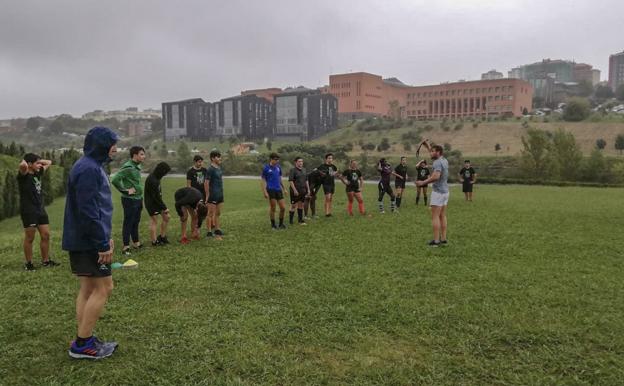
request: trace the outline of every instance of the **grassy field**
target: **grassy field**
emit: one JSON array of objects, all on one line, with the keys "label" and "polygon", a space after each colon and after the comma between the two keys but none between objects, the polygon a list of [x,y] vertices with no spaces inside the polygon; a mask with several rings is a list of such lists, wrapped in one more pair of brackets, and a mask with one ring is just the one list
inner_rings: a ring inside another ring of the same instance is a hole
[{"label": "grassy field", "polygon": [[[71,276],[67,257],[60,249],[63,202],[59,198],[49,209],[53,232],[54,257],[64,265],[51,270],[22,271],[21,228],[18,218],[0,222],[0,268],[2,272],[0,309],[0,385],[126,384],[130,385],[375,384],[393,385],[576,384],[620,385],[624,377],[624,239],[620,235],[624,206],[621,189],[478,186],[473,204],[463,202],[458,187],[451,192],[449,246],[432,250],[424,246],[431,236],[427,209],[414,206],[414,191],[409,190],[401,214],[375,214],[375,186],[366,186],[365,199],[373,218],[345,217],[343,189],[338,189],[335,217],[310,221],[310,225],[273,233],[269,228],[266,207],[256,180],[225,180],[224,241],[206,240],[142,251],[133,257],[141,264],[137,270],[115,271],[116,289],[96,330],[99,337],[118,340],[121,346],[113,357],[97,363],[69,360],[66,350],[75,333],[74,308],[77,280]],[[168,203],[182,179],[165,179],[165,196]],[[115,239],[120,242],[121,210],[115,210]],[[178,238],[179,228],[174,220],[170,239]],[[142,237],[147,242],[147,222],[142,223]]]}]

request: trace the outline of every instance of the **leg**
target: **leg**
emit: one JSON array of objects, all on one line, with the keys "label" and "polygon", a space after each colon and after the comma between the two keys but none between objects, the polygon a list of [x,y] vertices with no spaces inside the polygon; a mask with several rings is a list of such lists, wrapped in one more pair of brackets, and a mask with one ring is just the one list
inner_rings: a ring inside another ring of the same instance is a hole
[{"label": "leg", "polygon": [[425,185],[423,188],[423,193],[425,207],[427,204],[427,191],[428,189]]},{"label": "leg", "polygon": [[447,240],[447,206],[442,206],[440,212],[440,240]]},{"label": "leg", "polygon": [[347,192],[347,196],[348,200],[347,210],[348,214],[352,216],[353,214],[353,204],[355,192]]},{"label": "leg", "polygon": [[132,203],[132,199],[124,198],[122,197],[121,202],[122,200],[122,204],[124,215],[123,220],[122,231],[123,249],[129,248],[133,222],[132,214],[133,216]]},{"label": "leg", "polygon": [[418,187],[417,185],[416,205],[420,204],[419,203],[421,194],[421,191],[424,191],[424,188],[422,187]]},{"label": "leg", "polygon": [[403,188],[397,187],[396,190],[396,207],[399,208],[400,208],[402,196]]},{"label": "leg", "polygon": [[169,213],[162,213],[161,216],[162,220],[161,223],[161,231],[160,233],[161,237],[166,237],[168,225],[170,218],[170,217]]},{"label": "leg", "polygon": [[332,193],[328,193],[326,194],[325,195],[325,213],[326,215],[330,215],[332,211],[332,203],[333,197]]},{"label": "leg", "polygon": [[302,224],[303,222],[304,224],[304,201],[299,200],[296,206],[297,206],[297,209],[298,223]]},{"label": "leg", "polygon": [[153,243],[156,242],[157,238],[156,232],[157,232],[158,219],[156,214],[152,216],[150,216],[150,225],[149,223],[150,238]]},{"label": "leg", "polygon": [[49,261],[49,244],[50,236],[49,225],[38,225],[38,229],[40,237],[40,249],[42,261],[45,262]]},{"label": "leg", "polygon": [[270,203],[269,214],[272,225],[275,226],[275,214],[277,201],[273,199],[270,199]]},{"label": "leg", "polygon": [[219,230],[221,229],[220,222],[220,216],[223,204],[224,203],[220,203],[216,205],[215,206],[215,212],[213,218],[213,224],[215,229]]},{"label": "leg", "polygon": [[187,236],[187,223],[189,216],[189,210],[187,207],[183,207],[182,210],[183,214],[181,218],[180,217],[181,225],[181,238],[186,240]]},{"label": "leg", "polygon": [[95,288],[92,282],[92,278],[84,276],[79,277],[80,283],[80,287],[78,295],[76,299],[76,312],[77,326],[79,329],[82,323],[85,307],[87,301],[92,294]]},{"label": "leg", "polygon": [[379,210],[380,212],[384,212],[384,207],[383,200],[385,192],[384,188],[384,184],[380,182],[378,185],[378,202]]},{"label": "leg", "polygon": [[433,240],[439,242],[440,240],[440,231],[441,223],[440,225],[441,213],[442,207],[436,206],[432,206],[431,209],[432,220],[433,236]]},{"label": "leg", "polygon": [[133,220],[132,233],[131,233],[133,244],[136,246],[140,245],[139,234],[139,229],[142,211],[143,209],[142,200],[134,200],[134,211]]},{"label": "leg", "polygon": [[23,247],[25,259],[27,263],[32,263],[33,251],[32,244],[33,244],[36,232],[36,227],[29,227],[24,229],[24,236]]},{"label": "leg", "polygon": [[279,224],[282,225],[283,225],[284,218],[285,214],[285,203],[284,199],[281,199],[277,202],[279,206]]},{"label": "leg", "polygon": [[90,281],[90,286],[93,287],[91,294],[87,299],[84,305],[80,317],[80,323],[78,327],[78,337],[83,338],[87,338],[93,335],[93,329],[102,312],[107,301],[113,290],[113,281],[111,276],[97,278],[87,277],[81,278],[81,290],[82,288],[82,279]]},{"label": "leg", "polygon": [[310,202],[310,196],[306,196],[304,202],[304,213],[305,217],[308,217]]},{"label": "leg", "polygon": [[289,210],[289,223],[292,225],[294,221],[294,217],[295,211],[297,204],[297,202],[295,202],[294,203],[292,195],[293,193],[291,190],[291,204]]},{"label": "leg", "polygon": [[396,208],[396,197],[390,185],[388,184],[386,188],[389,195],[391,199],[391,211],[393,211],[394,212]]},{"label": "leg", "polygon": [[361,215],[363,215],[365,214],[365,210],[363,201],[363,197],[361,192],[357,192],[356,194],[355,192],[355,197],[358,203],[358,208]]},{"label": "leg", "polygon": [[315,192],[310,197],[309,204],[312,216],[316,216],[316,205],[315,207],[317,197]]}]

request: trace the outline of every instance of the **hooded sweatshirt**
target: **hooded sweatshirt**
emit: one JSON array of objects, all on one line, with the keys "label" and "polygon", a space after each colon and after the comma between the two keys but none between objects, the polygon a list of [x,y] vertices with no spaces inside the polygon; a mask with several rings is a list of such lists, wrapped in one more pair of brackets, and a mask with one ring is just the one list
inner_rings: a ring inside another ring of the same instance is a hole
[{"label": "hooded sweatshirt", "polygon": [[160,162],[155,168],[152,173],[150,173],[145,182],[144,198],[145,206],[148,211],[153,211],[160,212],[165,211],[167,207],[162,198],[161,184],[161,180],[171,169],[169,165],[165,162]]},{"label": "hooded sweatshirt", "polygon": [[[115,174],[111,180],[111,182],[122,195],[121,197],[139,200],[143,198],[143,187],[141,184],[141,164],[133,161],[134,160],[128,160]],[[135,193],[131,195],[127,193],[130,188],[135,188]]]},{"label": "hooded sweatshirt", "polygon": [[103,252],[109,250],[109,242],[111,234],[113,208],[109,180],[103,166],[110,161],[109,154],[110,148],[118,141],[118,137],[110,128],[100,127],[94,127],[86,135],[83,149],[84,155],[75,163],[70,172],[68,181],[64,220],[64,225],[62,245],[63,250],[75,252],[80,251],[94,251]]}]

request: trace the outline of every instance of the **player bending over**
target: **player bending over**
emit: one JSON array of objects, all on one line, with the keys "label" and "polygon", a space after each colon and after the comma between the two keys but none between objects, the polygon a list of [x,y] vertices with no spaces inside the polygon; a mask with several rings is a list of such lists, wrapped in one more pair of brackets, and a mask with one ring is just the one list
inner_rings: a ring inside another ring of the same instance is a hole
[{"label": "player bending over", "polygon": [[198,224],[207,217],[207,208],[202,199],[203,197],[202,193],[198,190],[192,187],[185,187],[177,190],[174,195],[175,201],[175,208],[181,222],[181,236],[180,243],[184,244],[188,244],[190,241],[187,236],[187,222],[190,216],[191,220],[191,237],[196,240],[200,239]]}]

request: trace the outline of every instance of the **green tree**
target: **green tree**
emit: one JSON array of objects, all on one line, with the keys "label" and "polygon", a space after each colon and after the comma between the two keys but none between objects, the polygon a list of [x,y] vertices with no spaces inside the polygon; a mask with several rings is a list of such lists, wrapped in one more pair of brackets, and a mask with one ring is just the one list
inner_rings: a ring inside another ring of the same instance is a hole
[{"label": "green tree", "polygon": [[590,80],[584,79],[586,80],[582,80],[579,84],[579,96],[583,97],[587,97],[591,96],[594,91],[593,85],[592,84]]},{"label": "green tree", "polygon": [[39,117],[30,117],[26,122],[26,126],[27,130],[32,131],[34,131],[38,129],[41,125],[41,118]]},{"label": "green tree", "polygon": [[400,105],[398,100],[393,100],[388,103],[389,108],[388,115],[394,119],[398,119],[397,120],[401,118]]},{"label": "green tree", "polygon": [[582,153],[572,133],[566,132],[560,129],[556,131],[552,137],[552,144],[551,148],[553,155],[558,160],[557,164],[560,168],[558,173],[562,180],[575,181],[578,177],[578,173],[582,159]]},{"label": "green tree", "polygon": [[59,118],[57,118],[51,123],[49,129],[51,133],[56,134],[61,134],[64,130],[63,124],[61,119]]},{"label": "green tree", "polygon": [[624,135],[622,134],[618,134],[616,137],[614,147],[615,145],[615,149],[619,151],[620,155],[621,154],[624,149]]},{"label": "green tree", "polygon": [[601,138],[596,140],[596,148],[600,150],[601,150],[605,149],[607,143],[606,142],[604,139]]},{"label": "green tree", "polygon": [[496,143],[494,149],[497,155],[499,154],[497,153],[499,153],[501,149],[501,145],[498,143]]},{"label": "green tree", "polygon": [[167,158],[168,156],[168,151],[166,143],[163,142],[162,147],[161,145],[158,151],[158,153],[159,157],[163,158]]},{"label": "green tree", "polygon": [[188,166],[191,162],[191,154],[189,149],[185,141],[180,141],[180,144],[178,145],[177,152],[177,161],[178,167],[182,170]]},{"label": "green tree", "polygon": [[624,101],[624,84],[620,84],[616,89],[615,93],[615,97],[620,101]]},{"label": "green tree", "polygon": [[567,102],[563,114],[563,119],[566,121],[581,121],[585,119],[589,116],[591,111],[589,102],[584,98],[570,98]]},{"label": "green tree", "polygon": [[48,170],[43,173],[41,183],[42,193],[43,197],[43,201],[45,205],[49,205],[53,202],[54,198],[54,192],[51,179],[51,172],[52,171]]},{"label": "green tree", "polygon": [[581,175],[584,181],[607,183],[611,181],[613,177],[611,172],[610,167],[601,151],[597,149],[594,149],[589,157],[583,162]]},{"label": "green tree", "polygon": [[389,149],[390,147],[389,139],[384,137],[381,142],[377,147],[377,150],[381,152],[381,151],[385,151]]},{"label": "green tree", "polygon": [[521,142],[522,140],[523,149],[521,153],[521,163],[524,173],[529,177],[547,177],[551,174],[549,165],[548,164],[549,160],[550,140],[547,132],[537,129],[528,129],[526,137],[522,135]]},{"label": "green tree", "polygon": [[597,85],[594,92],[595,97],[599,99],[606,99],[613,98],[614,94],[612,89],[608,86],[604,85]]}]

